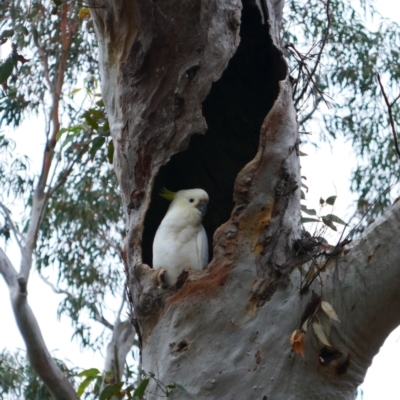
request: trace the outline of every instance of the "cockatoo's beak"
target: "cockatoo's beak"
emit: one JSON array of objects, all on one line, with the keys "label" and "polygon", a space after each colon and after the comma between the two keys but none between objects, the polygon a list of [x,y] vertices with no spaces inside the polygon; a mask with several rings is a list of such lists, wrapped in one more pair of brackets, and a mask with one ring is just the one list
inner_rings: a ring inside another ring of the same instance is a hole
[{"label": "cockatoo's beak", "polygon": [[203,218],[207,211],[207,203],[204,201],[202,201],[195,207],[198,208],[202,215]]}]

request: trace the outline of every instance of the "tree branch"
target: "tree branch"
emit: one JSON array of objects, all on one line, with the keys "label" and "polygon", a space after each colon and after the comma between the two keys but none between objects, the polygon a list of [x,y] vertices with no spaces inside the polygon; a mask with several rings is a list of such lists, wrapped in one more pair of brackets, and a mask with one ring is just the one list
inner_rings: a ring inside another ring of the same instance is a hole
[{"label": "tree branch", "polygon": [[[52,99],[52,103],[50,119],[52,123],[53,131],[52,129],[51,137],[47,139],[43,156],[42,168],[32,201],[32,212],[21,260],[21,272],[27,281],[28,279],[32,263],[32,255],[36,244],[39,228],[45,208],[49,199],[49,195],[46,195],[45,191],[52,162],[53,154],[56,143],[56,135],[60,128],[59,115],[59,103],[61,96],[68,56],[76,26],[71,21],[67,30],[68,20],[68,4],[62,5],[60,25],[61,25],[61,45],[62,49],[54,84],[51,85]],[[41,57],[44,64],[45,72],[49,73],[47,65],[48,61],[43,48]],[[38,42],[36,44],[40,50],[41,47]],[[51,82],[50,75],[46,78]],[[54,193],[54,190],[49,193]]]},{"label": "tree branch", "polygon": [[123,373],[123,368],[127,354],[135,343],[135,339],[136,331],[129,319],[125,321],[117,321],[115,325],[111,341],[108,345],[104,367],[104,371],[114,371],[116,380],[121,381]]},{"label": "tree branch", "polygon": [[[324,98],[324,94],[320,91],[317,84],[314,80],[314,76],[320,63],[323,52],[326,44],[329,37],[329,32],[331,24],[330,5],[329,0],[326,3],[327,26],[325,34],[319,43],[321,43],[321,47],[317,54],[316,53],[317,58],[311,71],[309,71],[307,64],[305,60],[309,55],[312,50],[316,47],[317,43],[313,45],[306,55],[304,56],[297,50],[293,44],[286,45],[288,48],[292,48],[298,56],[300,60],[299,62],[301,66],[299,70],[299,78],[303,65],[308,76],[308,80],[305,84],[300,93],[297,97],[294,102],[295,107],[298,108],[298,104],[305,94],[311,82],[320,94],[323,101],[327,104]],[[296,84],[294,90],[295,95],[297,88],[297,83]],[[298,83],[299,79],[298,77],[297,81]]]},{"label": "tree branch", "polygon": [[41,378],[52,395],[57,400],[73,400],[78,398],[72,385],[63,374],[51,356],[46,346],[36,319],[27,301],[27,293],[26,289],[27,281],[23,275],[18,275],[12,264],[1,248],[0,250],[0,273],[5,280],[9,289],[12,306],[17,324],[25,343],[29,360],[31,365],[40,378]]},{"label": "tree branch", "polygon": [[399,157],[400,157],[400,151],[398,143],[396,130],[395,127],[395,123],[393,118],[392,109],[393,106],[396,102],[399,99],[400,95],[396,97],[396,99],[391,103],[390,104],[386,94],[383,86],[381,82],[380,76],[381,75],[377,74],[377,77],[380,88],[386,104],[388,111],[390,124],[392,129],[393,138],[394,138],[395,149]]},{"label": "tree branch", "polygon": [[[43,282],[47,285],[52,289],[54,293],[59,294],[63,294],[72,299],[76,299],[76,298],[73,294],[68,291],[55,286],[48,279],[42,275],[40,271],[39,270],[39,275]],[[106,319],[102,316],[96,306],[94,313],[94,320],[100,323],[105,327],[111,330],[114,330],[114,325],[113,325]]]},{"label": "tree branch", "polygon": [[357,240],[346,246],[339,257],[331,263],[331,267],[326,273],[321,286],[322,296],[333,305],[342,321],[346,321],[345,325],[336,327],[340,336],[331,344],[338,347],[345,345],[351,357],[352,368],[351,373],[361,383],[369,366],[390,332],[400,324],[400,309],[397,305],[400,300],[400,293],[398,289],[400,280],[400,270],[399,266],[400,254],[399,248],[393,242],[393,238],[398,236],[398,231],[400,224],[400,202],[397,202],[382,216],[366,229],[363,235]]}]

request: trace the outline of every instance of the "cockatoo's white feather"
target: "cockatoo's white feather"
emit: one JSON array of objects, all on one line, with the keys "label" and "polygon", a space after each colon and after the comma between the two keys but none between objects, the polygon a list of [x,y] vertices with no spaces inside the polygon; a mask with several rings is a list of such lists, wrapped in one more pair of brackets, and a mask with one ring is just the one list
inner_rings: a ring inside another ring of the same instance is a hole
[{"label": "cockatoo's white feather", "polygon": [[207,266],[208,260],[208,243],[206,233],[201,223],[206,210],[209,197],[203,189],[191,189],[189,190],[182,190],[174,193],[166,191],[169,198],[174,197],[167,212],[156,233],[153,244],[153,268],[164,268],[166,271],[166,278],[167,282],[170,286],[175,284],[178,277],[185,268],[191,268],[197,270],[202,270]]}]

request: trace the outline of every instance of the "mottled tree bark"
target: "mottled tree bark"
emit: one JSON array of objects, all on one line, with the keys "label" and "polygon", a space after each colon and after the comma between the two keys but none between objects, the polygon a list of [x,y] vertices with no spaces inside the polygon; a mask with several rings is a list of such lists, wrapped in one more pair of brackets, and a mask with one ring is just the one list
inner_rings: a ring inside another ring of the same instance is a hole
[{"label": "mottled tree bark", "polygon": [[[279,38],[283,1],[273,3],[268,0],[206,0],[157,2],[148,0],[116,0],[99,3],[102,7],[92,9],[100,50],[100,65],[103,95],[109,117],[115,150],[114,167],[120,183],[127,224],[126,262],[136,326],[140,334],[144,370],[165,384],[179,383],[195,399],[352,399],[380,345],[400,320],[398,302],[399,256],[387,243],[399,228],[400,206],[396,205],[355,243],[332,247],[313,242],[309,248],[300,228],[300,172],[296,115],[293,105],[291,85]],[[212,247],[212,260],[205,271],[189,271],[186,281],[178,288],[161,288],[160,271],[151,269],[151,245],[155,232],[167,207],[157,194],[162,185],[173,190],[202,187],[210,194],[210,211],[204,222]],[[310,327],[305,336],[305,357],[293,353],[289,341],[292,332],[300,329],[305,319],[316,322],[323,318],[319,309],[321,300],[331,303],[339,315],[340,323],[329,319],[323,323],[329,345],[323,344]],[[306,288],[310,281],[302,277],[299,268],[308,269],[312,265],[319,277]],[[163,393],[155,380],[151,380],[148,399]],[[175,398],[188,398],[188,394],[177,392]]]}]

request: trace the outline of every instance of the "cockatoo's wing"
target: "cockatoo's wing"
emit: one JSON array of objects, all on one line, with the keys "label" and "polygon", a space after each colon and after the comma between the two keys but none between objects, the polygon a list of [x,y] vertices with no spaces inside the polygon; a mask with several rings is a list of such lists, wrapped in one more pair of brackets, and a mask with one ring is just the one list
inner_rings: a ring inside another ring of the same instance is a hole
[{"label": "cockatoo's wing", "polygon": [[166,279],[169,287],[175,284],[179,275],[185,268],[189,268],[199,270],[206,268],[208,261],[208,245],[207,236],[204,228],[201,224],[202,219],[207,209],[208,197],[207,193],[201,189],[191,189],[179,191],[175,193],[164,190],[162,196],[172,201],[167,212],[156,233],[153,244],[153,268],[165,268],[166,272]]},{"label": "cockatoo's wing", "polygon": [[197,235],[197,248],[199,260],[199,265],[200,269],[205,269],[208,263],[208,256],[209,258],[208,249],[208,242],[206,232],[203,226],[201,226],[201,228],[198,234]]}]

